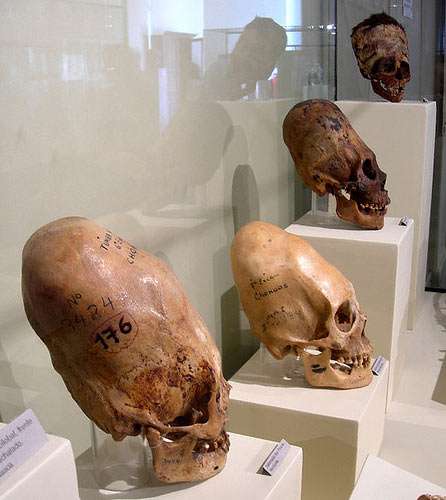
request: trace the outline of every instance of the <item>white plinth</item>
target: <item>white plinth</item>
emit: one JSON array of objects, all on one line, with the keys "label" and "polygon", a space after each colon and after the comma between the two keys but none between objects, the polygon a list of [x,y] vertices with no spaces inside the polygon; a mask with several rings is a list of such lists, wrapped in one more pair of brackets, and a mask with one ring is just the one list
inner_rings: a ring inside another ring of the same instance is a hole
[{"label": "white plinth", "polygon": [[282,438],[303,449],[305,463],[303,477],[303,499],[308,500],[345,500],[350,495],[367,455],[378,453],[383,436],[388,370],[388,362],[380,376],[374,378],[368,387],[343,391],[310,387],[303,379],[284,380],[280,361],[263,362],[260,350],[231,378],[229,429],[234,432],[276,441]]},{"label": "white plinth", "polygon": [[[259,470],[276,443],[230,433],[230,448],[226,465],[222,471],[214,477],[199,483],[184,483],[169,485],[162,484],[128,492],[119,493],[119,499],[134,498],[143,499],[161,498],[165,500],[179,499],[184,500],[243,500],[247,499],[270,500],[297,500],[301,499],[302,450],[296,446],[292,446],[285,458],[276,471],[273,476],[263,475]],[[94,479],[84,477],[81,481],[80,493],[83,500],[113,499],[117,497],[117,493],[98,489],[93,487]],[[90,484],[83,487],[82,482]],[[85,470],[85,463],[81,466]]]},{"label": "white plinth", "polygon": [[391,464],[381,459],[374,456],[369,456],[362,471],[358,482],[349,500],[375,500],[380,499],[403,500],[417,500],[420,495],[427,494],[445,496],[446,490],[443,488],[418,477]]},{"label": "white plinth", "polygon": [[410,283],[413,236],[413,221],[409,220],[407,227],[398,225],[400,218],[385,217],[384,229],[377,231],[361,230],[343,222],[334,215],[318,216],[308,213],[286,229],[291,233],[299,235],[309,242],[322,256],[335,266],[353,283],[360,306],[367,315],[366,333],[373,345],[375,354],[384,356],[390,362],[388,397],[390,403],[398,362],[398,338],[401,331],[405,326],[405,319],[408,307]]},{"label": "white plinth", "polygon": [[0,499],[5,500],[23,500],[27,499],[38,500],[79,500],[76,470],[71,444],[68,440],[58,437],[49,435],[47,443],[6,479],[0,482]]},{"label": "white plinth", "polygon": [[340,101],[336,103],[347,116],[356,130],[368,146],[375,152],[380,168],[387,173],[387,187],[391,201],[387,215],[397,217],[408,216],[414,220],[414,247],[412,265],[412,275],[408,323],[409,329],[413,329],[415,320],[424,303],[430,216],[432,186],[436,114],[435,103],[404,102],[399,104],[391,103]]}]

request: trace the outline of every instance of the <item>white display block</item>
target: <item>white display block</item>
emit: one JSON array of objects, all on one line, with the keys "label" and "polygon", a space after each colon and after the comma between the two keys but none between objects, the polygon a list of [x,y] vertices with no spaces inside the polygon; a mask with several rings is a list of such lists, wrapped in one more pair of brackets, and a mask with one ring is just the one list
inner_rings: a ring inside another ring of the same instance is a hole
[{"label": "white display block", "polygon": [[338,101],[337,104],[349,119],[352,125],[364,141],[375,152],[379,167],[387,173],[387,187],[391,201],[387,215],[397,217],[408,216],[414,220],[414,247],[412,263],[412,274],[410,300],[408,314],[408,328],[412,329],[425,300],[425,287],[430,219],[436,119],[436,106],[434,102],[425,103],[417,102],[388,103],[374,102]]},{"label": "white display block", "polygon": [[[119,493],[119,499],[136,498],[141,500],[161,497],[164,500],[180,499],[185,500],[243,500],[247,499],[270,500],[299,500],[301,496],[301,485],[303,454],[301,449],[295,446],[291,446],[287,454],[272,476],[262,474],[261,467],[277,443],[230,433],[230,448],[226,465],[220,473],[210,479],[197,483],[159,484],[136,490],[137,494],[133,491]],[[83,487],[81,482],[80,492],[82,500],[117,499],[115,492],[92,488],[94,480],[91,476],[89,480],[85,480],[90,486]],[[85,471],[85,463],[81,466]]]},{"label": "white display block", "polygon": [[378,454],[382,441],[383,435],[388,373],[387,361],[381,375],[373,377],[372,383],[367,387],[348,390],[322,389],[309,386],[303,378],[285,379],[281,364],[287,361],[270,360],[265,362],[263,353],[259,350],[231,379],[229,430],[242,434],[278,441],[283,438],[303,449],[305,463],[303,475],[303,499],[310,500],[328,499],[333,500],[345,500],[350,495],[367,455],[371,453]]},{"label": "white display block", "polygon": [[383,229],[378,231],[361,229],[342,221],[334,215],[315,215],[308,213],[285,230],[302,237],[307,241],[329,262],[336,267],[352,282],[361,308],[367,315],[366,334],[371,340],[375,355],[380,355],[389,360],[389,378],[388,399],[390,403],[397,369],[398,349],[398,339],[400,332],[404,329],[409,297],[413,238],[413,221],[409,219],[406,227],[399,224],[400,218],[386,217]]},{"label": "white display block", "polygon": [[380,499],[403,500],[416,500],[423,494],[446,496],[446,490],[443,488],[418,477],[377,457],[370,455],[366,461],[357,484],[349,500],[375,500]]},{"label": "white display block", "polygon": [[23,500],[27,499],[38,500],[79,500],[79,496],[75,463],[71,443],[64,438],[48,435],[48,442],[26,461],[22,464],[7,478],[0,482],[0,499],[5,500]]}]

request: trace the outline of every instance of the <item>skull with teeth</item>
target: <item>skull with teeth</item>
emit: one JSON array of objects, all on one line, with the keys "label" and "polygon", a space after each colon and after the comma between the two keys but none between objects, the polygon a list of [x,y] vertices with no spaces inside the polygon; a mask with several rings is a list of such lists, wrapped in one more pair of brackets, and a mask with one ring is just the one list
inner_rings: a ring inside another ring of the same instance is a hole
[{"label": "skull with teeth", "polygon": [[288,113],[283,124],[283,136],[299,173],[306,185],[319,195],[330,193],[336,197],[336,212],[340,218],[369,229],[379,229],[383,227],[386,208],[390,201],[385,187],[386,175],[378,166],[375,155],[366,145],[352,127],[347,118],[335,104],[326,100],[308,100],[295,105]]},{"label": "skull with teeth", "polygon": [[371,81],[374,92],[390,102],[399,102],[403,99],[405,86],[411,79],[408,53],[408,42],[406,33],[402,25],[389,15],[383,13],[373,15],[363,21],[353,28],[351,37],[353,49],[362,75]]},{"label": "skull with teeth", "polygon": [[145,435],[152,450],[154,472],[162,482],[202,480],[214,475],[224,467],[229,444],[224,428],[227,408],[229,387],[222,374],[219,353],[199,314],[193,308],[172,271],[162,262],[87,219],[72,217],[55,221],[39,229],[26,243],[23,253],[22,290],[26,314],[33,328],[49,349],[54,367],[61,375],[70,393],[88,417],[117,441],[131,435]]},{"label": "skull with teeth", "polygon": [[366,317],[360,310],[352,284],[335,268],[322,258],[306,241],[271,224],[260,222],[252,222],[240,229],[234,239],[231,251],[232,269],[244,310],[249,320],[252,331],[278,360],[291,353],[302,356],[306,379],[313,386],[348,389],[368,385],[372,380],[371,363],[372,348],[364,332]]}]

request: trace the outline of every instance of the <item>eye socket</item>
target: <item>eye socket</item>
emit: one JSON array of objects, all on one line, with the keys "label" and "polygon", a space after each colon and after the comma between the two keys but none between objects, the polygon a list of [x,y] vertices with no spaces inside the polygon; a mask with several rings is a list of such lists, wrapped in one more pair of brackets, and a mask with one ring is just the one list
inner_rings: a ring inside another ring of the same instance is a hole
[{"label": "eye socket", "polygon": [[372,180],[375,180],[377,176],[377,173],[370,159],[365,159],[362,165],[362,169],[366,177]]},{"label": "eye socket", "polygon": [[352,309],[351,305],[349,301],[344,301],[338,309],[335,314],[335,322],[339,330],[343,332],[349,332],[352,328],[356,318],[355,312]]},{"label": "eye socket", "polygon": [[377,60],[374,64],[371,71],[371,75],[377,75],[382,73],[387,74],[393,74],[396,70],[396,65],[394,57],[385,57]]}]

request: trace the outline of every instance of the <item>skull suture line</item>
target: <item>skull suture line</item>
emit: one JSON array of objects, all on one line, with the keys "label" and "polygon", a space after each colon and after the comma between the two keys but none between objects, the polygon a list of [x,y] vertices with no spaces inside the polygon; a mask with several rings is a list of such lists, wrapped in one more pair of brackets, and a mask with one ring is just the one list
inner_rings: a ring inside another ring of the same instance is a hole
[{"label": "skull suture line", "polygon": [[326,100],[310,100],[299,103],[289,111],[283,123],[283,138],[290,151],[296,167],[306,185],[319,195],[332,194],[336,197],[336,212],[340,218],[369,229],[379,229],[383,227],[386,207],[390,202],[385,186],[386,175],[378,166],[375,155],[366,145],[352,127],[347,118],[336,105]]},{"label": "skull suture line", "polygon": [[229,444],[224,428],[228,399],[229,386],[223,378],[219,353],[201,318],[191,305],[173,273],[164,263],[147,253],[141,252],[118,236],[86,219],[73,217],[58,220],[40,228],[26,243],[23,253],[22,290],[26,314],[33,328],[49,349],[54,367],[61,375],[72,396],[89,418],[117,441],[129,435],[145,434],[152,449],[154,472],[160,480],[166,482],[201,480],[214,475],[224,467]]},{"label": "skull suture line", "polygon": [[351,38],[353,48],[362,76],[371,81],[374,92],[387,100],[393,102],[400,102],[404,96],[405,85],[410,81],[409,53],[407,35],[402,25],[389,15],[384,13],[372,15],[353,28]]},{"label": "skull suture line", "polygon": [[[306,241],[271,224],[260,222],[252,222],[240,229],[234,239],[231,251],[232,269],[244,310],[249,320],[252,332],[261,340],[275,358],[280,359],[290,353],[302,355],[306,380],[314,386],[348,389],[368,385],[372,380],[371,363],[372,348],[364,332],[366,317],[360,310],[352,284],[334,267],[322,258]],[[317,349],[321,354],[312,354]]]}]

